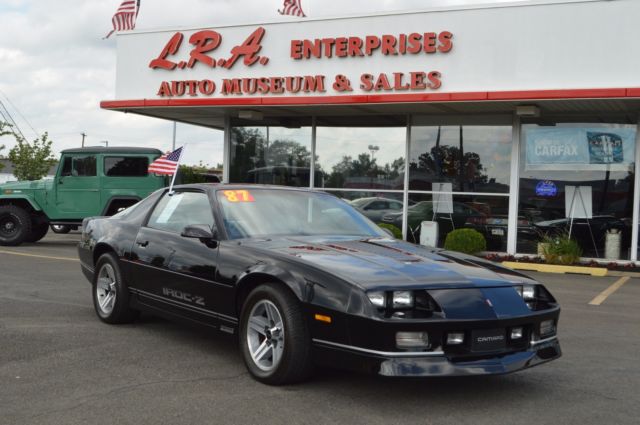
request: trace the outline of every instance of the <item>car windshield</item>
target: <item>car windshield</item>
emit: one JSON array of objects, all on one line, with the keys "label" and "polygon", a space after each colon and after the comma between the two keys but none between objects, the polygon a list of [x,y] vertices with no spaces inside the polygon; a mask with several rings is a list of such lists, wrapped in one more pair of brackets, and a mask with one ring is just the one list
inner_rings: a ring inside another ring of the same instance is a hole
[{"label": "car windshield", "polygon": [[263,189],[255,189],[237,190],[217,190],[217,195],[221,208],[225,227],[230,239],[254,237],[263,237],[275,235],[299,236],[312,235],[329,235],[352,236],[368,238],[375,237],[386,237],[385,233],[348,204],[333,196],[321,193],[289,190]]}]

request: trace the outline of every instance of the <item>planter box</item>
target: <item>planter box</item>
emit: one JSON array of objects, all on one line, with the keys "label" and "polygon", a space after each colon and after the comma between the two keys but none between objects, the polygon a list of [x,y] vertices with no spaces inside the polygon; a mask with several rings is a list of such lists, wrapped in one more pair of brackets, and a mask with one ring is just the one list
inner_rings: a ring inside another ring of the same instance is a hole
[{"label": "planter box", "polygon": [[568,266],[544,264],[517,262],[506,261],[501,264],[512,269],[543,272],[550,273],[560,273],[579,274],[597,276],[606,276],[608,272],[608,268],[576,266]]}]

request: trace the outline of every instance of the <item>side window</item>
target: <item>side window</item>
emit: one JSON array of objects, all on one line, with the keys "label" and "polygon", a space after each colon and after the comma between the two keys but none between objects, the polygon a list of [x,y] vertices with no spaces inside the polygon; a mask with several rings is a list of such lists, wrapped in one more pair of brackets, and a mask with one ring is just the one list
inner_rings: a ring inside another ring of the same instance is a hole
[{"label": "side window", "polygon": [[387,209],[387,203],[383,201],[375,201],[370,204],[369,205],[367,209],[372,210],[382,210]]},{"label": "side window", "polygon": [[61,177],[70,176],[84,177],[97,176],[97,164],[95,156],[87,156],[73,157],[69,156],[65,157],[61,173]]},{"label": "side window", "polygon": [[148,174],[149,161],[147,157],[104,157],[104,170],[105,176],[114,177],[146,177]]},{"label": "side window", "polygon": [[402,210],[403,208],[403,204],[399,202],[389,202],[389,208],[393,210]]},{"label": "side window", "polygon": [[157,205],[152,214],[147,225],[148,227],[156,229],[179,233],[188,225],[204,224],[214,229],[214,222],[211,205],[206,194],[199,192],[178,192],[171,195],[165,194]]},{"label": "side window", "polygon": [[64,158],[63,166],[62,167],[61,176],[63,177],[72,175],[72,157],[68,156]]}]

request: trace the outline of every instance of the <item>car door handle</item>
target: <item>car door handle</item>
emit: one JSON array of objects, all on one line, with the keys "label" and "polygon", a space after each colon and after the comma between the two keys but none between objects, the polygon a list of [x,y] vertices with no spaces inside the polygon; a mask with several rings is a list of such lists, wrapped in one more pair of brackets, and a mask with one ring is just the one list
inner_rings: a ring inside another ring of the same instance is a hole
[{"label": "car door handle", "polygon": [[146,241],[142,242],[137,242],[135,243],[141,247],[145,248],[146,247],[149,245],[149,241]]}]

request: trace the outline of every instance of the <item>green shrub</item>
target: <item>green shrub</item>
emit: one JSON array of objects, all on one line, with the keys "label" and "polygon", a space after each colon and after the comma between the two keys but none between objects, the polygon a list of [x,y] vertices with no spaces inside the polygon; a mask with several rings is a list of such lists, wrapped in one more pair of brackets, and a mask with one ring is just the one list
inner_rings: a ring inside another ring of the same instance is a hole
[{"label": "green shrub", "polygon": [[393,236],[397,239],[403,239],[402,235],[402,231],[396,226],[392,224],[385,223],[381,223],[377,225],[381,228],[390,230],[393,234]]},{"label": "green shrub", "polygon": [[555,236],[545,236],[543,239],[543,254],[547,263],[552,264],[570,265],[578,262],[582,254],[582,250],[577,241],[570,239],[568,233]]},{"label": "green shrub", "polygon": [[455,251],[470,254],[475,254],[486,249],[486,241],[483,235],[474,229],[459,229],[449,232],[445,240],[444,248],[451,251]]}]

